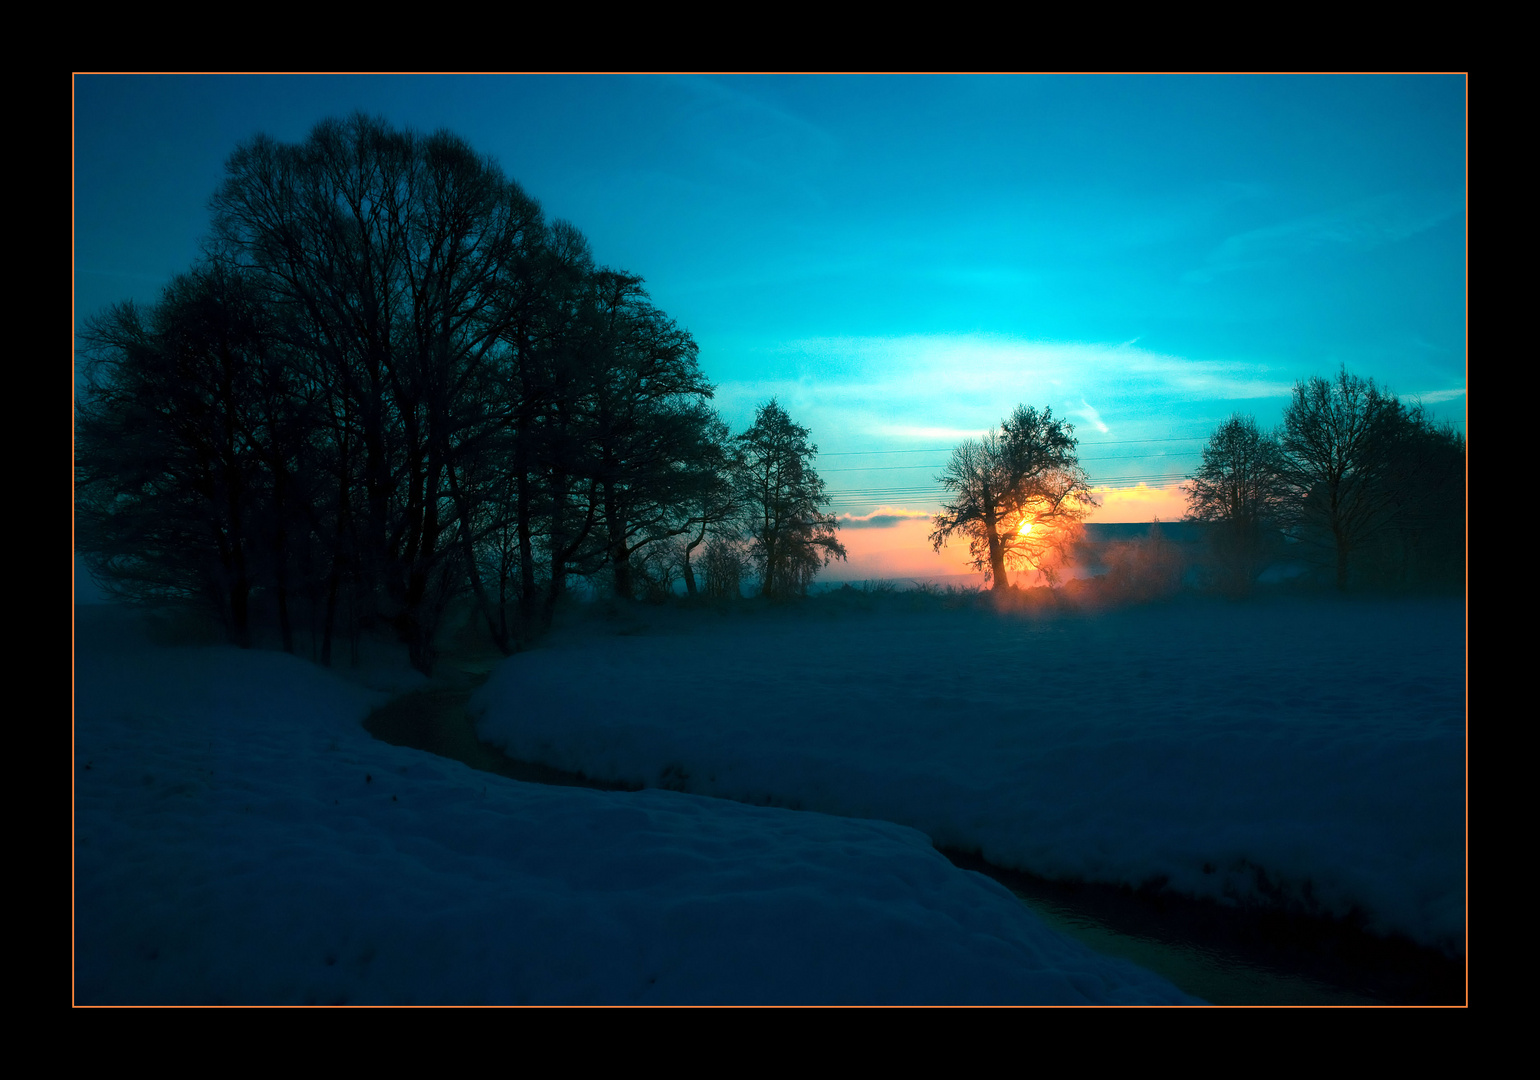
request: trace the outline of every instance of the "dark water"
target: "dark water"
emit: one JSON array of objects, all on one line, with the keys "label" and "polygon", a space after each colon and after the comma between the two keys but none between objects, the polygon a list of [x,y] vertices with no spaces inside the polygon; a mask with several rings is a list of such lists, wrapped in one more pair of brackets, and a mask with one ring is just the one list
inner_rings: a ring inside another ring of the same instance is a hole
[{"label": "dark water", "polygon": [[1120,932],[1074,908],[1022,897],[1023,901],[1050,926],[1102,954],[1128,960],[1145,969],[1160,974],[1186,992],[1216,1005],[1381,1005],[1389,1002],[1301,975],[1272,969],[1253,963],[1226,951],[1189,941],[1155,939]]},{"label": "dark water", "polygon": [[1242,909],[1155,889],[1138,890],[1088,883],[1063,883],[997,867],[964,852],[943,852],[958,866],[985,874],[1007,886],[1050,926],[1104,954],[1123,958],[1164,976],[1186,992],[1218,1005],[1461,1005],[1466,1003],[1466,963],[1402,938],[1387,938],[1369,933],[1354,922],[1261,909]]}]

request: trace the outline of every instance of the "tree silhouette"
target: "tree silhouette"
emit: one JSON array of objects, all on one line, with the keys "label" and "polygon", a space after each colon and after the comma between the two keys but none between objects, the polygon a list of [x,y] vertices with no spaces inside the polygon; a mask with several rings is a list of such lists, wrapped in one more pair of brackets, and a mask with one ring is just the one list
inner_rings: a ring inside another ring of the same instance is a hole
[{"label": "tree silhouette", "polygon": [[1290,488],[1293,531],[1307,548],[1324,552],[1334,568],[1335,587],[1345,591],[1356,577],[1373,584],[1402,586],[1430,580],[1458,581],[1464,540],[1464,441],[1450,429],[1436,429],[1421,406],[1407,406],[1372,380],[1350,374],[1343,367],[1331,381],[1318,376],[1297,383],[1285,413],[1281,440],[1284,478]]},{"label": "tree silhouette", "polygon": [[235,150],[215,199],[207,261],[177,280],[150,310],[121,305],[94,318],[81,338],[89,381],[77,411],[77,545],[109,593],[142,602],[198,598],[220,612],[234,642],[249,644],[252,599],[273,598],[285,646],[293,649],[295,623],[308,624],[321,661],[330,664],[334,634],[351,638],[372,622],[393,625],[418,668],[431,671],[435,639],[450,600],[469,593],[498,644],[507,651],[550,620],[570,575],[612,571],[618,593],[630,594],[633,560],[665,578],[688,552],[735,515],[736,452],[713,411],[692,337],[650,303],[636,275],[596,267],[582,234],[567,222],[544,223],[539,206],[495,166],[448,132],[424,137],[357,114],[323,122],[299,145],[258,137]]},{"label": "tree silhouette", "polygon": [[1292,505],[1297,535],[1311,546],[1328,550],[1335,565],[1336,589],[1347,590],[1354,556],[1391,518],[1395,503],[1390,478],[1394,437],[1402,419],[1398,401],[1369,380],[1348,373],[1344,366],[1333,380],[1315,376],[1297,383],[1285,411],[1281,443],[1283,454],[1283,476],[1294,496]]},{"label": "tree silhouette", "polygon": [[1085,475],[1078,462],[1072,424],[1052,417],[1051,410],[1019,406],[998,430],[992,429],[980,440],[968,440],[956,448],[938,482],[956,495],[933,520],[932,545],[937,552],[957,533],[968,538],[974,567],[984,573],[996,591],[1009,588],[1008,569],[1025,568],[1043,573],[1051,582],[1068,551],[1083,533],[1081,524],[1095,504]]},{"label": "tree silhouette", "polygon": [[1208,523],[1210,544],[1224,589],[1236,594],[1247,592],[1262,570],[1271,539],[1287,513],[1288,488],[1283,478],[1284,459],[1276,436],[1260,431],[1252,417],[1236,414],[1220,425],[1203,449],[1202,467],[1189,479],[1187,520]]},{"label": "tree silhouette", "polygon": [[750,541],[750,556],[759,573],[762,594],[771,598],[805,593],[818,569],[837,558],[846,559],[846,551],[836,538],[837,520],[821,510],[830,501],[812,464],[818,449],[808,441],[809,430],[794,423],[774,399],[758,409],[754,425],[737,439],[741,455],[739,482]]},{"label": "tree silhouette", "polygon": [[602,505],[605,560],[613,573],[615,593],[625,600],[634,596],[631,559],[651,545],[667,542],[691,529],[693,523],[688,508],[708,497],[721,481],[714,457],[718,420],[705,403],[714,392],[697,364],[697,346],[691,337],[650,304],[638,276],[603,270],[593,277],[597,363],[588,404],[592,460]]},{"label": "tree silhouette", "polygon": [[711,551],[721,556],[715,560],[716,576],[708,575],[708,594],[723,597],[729,592],[728,577],[732,595],[737,597],[741,563],[736,552],[728,559],[734,523],[741,520],[744,510],[741,491],[735,480],[743,467],[738,448],[725,422],[716,417],[706,432],[697,461],[707,482],[697,486],[686,508],[689,514],[681,552],[681,569],[688,596],[695,597],[699,591],[691,557],[713,536]]},{"label": "tree silhouette", "polygon": [[285,529],[291,515],[289,470],[296,448],[282,376],[273,357],[266,312],[248,280],[216,265],[174,278],[148,313],[131,304],[119,305],[88,321],[83,339],[88,384],[76,413],[78,544],[90,568],[109,595],[140,602],[196,598],[209,602],[237,645],[250,645],[250,597],[258,584],[278,584],[286,647],[293,647],[282,588],[286,583]]},{"label": "tree silhouette", "polygon": [[1466,456],[1464,439],[1450,425],[1436,426],[1421,405],[1400,406],[1384,435],[1388,442],[1383,480],[1389,504],[1386,525],[1374,533],[1364,551],[1368,581],[1379,587],[1458,588],[1464,584],[1466,559]]}]

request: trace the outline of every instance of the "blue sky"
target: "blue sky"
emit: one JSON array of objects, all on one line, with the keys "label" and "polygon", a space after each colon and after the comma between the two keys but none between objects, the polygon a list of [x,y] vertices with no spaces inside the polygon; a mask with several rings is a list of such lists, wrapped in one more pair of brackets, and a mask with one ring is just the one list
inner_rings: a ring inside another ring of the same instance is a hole
[{"label": "blue sky", "polygon": [[1113,495],[1101,521],[1173,516],[1174,482],[1197,466],[1203,438],[1236,410],[1276,425],[1294,380],[1346,365],[1464,427],[1466,374],[1466,85],[1463,76],[1117,77],[79,76],[75,77],[75,320],[129,297],[146,302],[195,259],[226,156],[256,132],[299,142],[318,120],[362,109],[404,128],[453,130],[495,160],[555,217],[569,219],[587,235],[598,261],[643,275],[655,302],[694,334],[724,417],[739,431],[772,394],[812,433],[830,489],[838,511],[864,516],[881,507],[934,512],[945,448],[1000,421],[1018,403],[1047,406],[1075,422],[1088,472],[1118,489],[1146,477],[1150,497]]}]

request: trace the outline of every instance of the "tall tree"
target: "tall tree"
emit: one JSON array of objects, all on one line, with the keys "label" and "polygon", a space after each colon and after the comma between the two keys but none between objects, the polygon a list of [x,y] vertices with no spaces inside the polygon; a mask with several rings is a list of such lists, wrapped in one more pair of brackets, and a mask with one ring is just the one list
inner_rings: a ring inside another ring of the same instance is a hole
[{"label": "tall tree", "polygon": [[[708,481],[697,486],[685,507],[687,531],[681,551],[682,573],[688,595],[694,597],[699,593],[692,558],[710,536],[727,536],[720,543],[724,557],[730,552],[732,523],[743,517],[742,491],[734,481],[743,468],[738,445],[730,438],[727,424],[715,417],[706,433],[702,452],[696,462]],[[719,577],[728,564],[720,557],[716,562]],[[732,587],[735,596],[737,587],[735,580]],[[725,592],[725,584],[716,592]],[[713,540],[713,548],[720,545]]]},{"label": "tall tree", "polygon": [[1334,567],[1337,590],[1347,590],[1355,554],[1391,519],[1395,508],[1394,486],[1389,484],[1397,432],[1403,420],[1399,401],[1369,380],[1348,373],[1344,366],[1333,380],[1317,376],[1295,383],[1290,403],[1285,409],[1281,443],[1283,458],[1282,476],[1291,491],[1295,533],[1310,547],[1328,552]]},{"label": "tall tree", "polygon": [[732,510],[724,491],[733,460],[691,337],[651,304],[635,275],[596,269],[582,234],[565,222],[545,225],[536,202],[450,133],[423,136],[357,115],[318,125],[300,145],[258,137],[233,153],[216,198],[208,259],[146,312],[127,305],[100,315],[82,337],[92,381],[79,409],[77,491],[82,549],[113,591],[142,599],[201,596],[222,613],[235,641],[248,642],[252,596],[274,596],[285,646],[292,649],[291,599],[308,600],[312,641],[329,664],[335,631],[357,643],[361,626],[383,620],[394,626],[418,668],[432,669],[435,637],[450,597],[469,591],[504,650],[549,621],[569,576],[612,568],[621,591],[651,546],[679,544],[688,577],[689,534],[718,525]]},{"label": "tall tree", "polygon": [[759,572],[761,592],[769,598],[805,593],[817,571],[835,558],[846,559],[845,547],[836,539],[837,518],[821,511],[829,502],[823,482],[813,467],[818,448],[809,442],[809,430],[796,424],[774,399],[757,410],[754,426],[737,438],[741,454],[739,482],[750,540],[750,554]]},{"label": "tall tree", "polygon": [[686,508],[707,499],[721,481],[714,455],[717,418],[705,403],[714,391],[697,365],[697,346],[690,335],[650,304],[639,277],[608,270],[593,275],[596,329],[589,423],[593,465],[602,500],[605,555],[617,595],[630,600],[634,593],[631,558],[645,548],[683,534],[693,524]]},{"label": "tall tree", "polygon": [[510,283],[544,233],[538,205],[494,166],[448,132],[422,137],[357,114],[346,122],[323,121],[302,145],[288,146],[260,137],[235,152],[214,203],[216,230],[224,255],[259,278],[277,303],[293,311],[292,324],[305,327],[309,346],[331,370],[359,444],[360,488],[339,494],[343,531],[355,537],[353,570],[395,623],[418,668],[431,669],[433,637],[447,596],[456,586],[449,562],[461,557],[457,537],[470,534],[473,508],[453,475],[459,456],[478,444],[488,419],[477,386],[505,372],[508,330],[516,312]]},{"label": "tall tree", "polygon": [[1385,480],[1391,504],[1386,527],[1380,530],[1365,554],[1370,557],[1370,581],[1379,586],[1393,588],[1450,588],[1463,586],[1466,562],[1466,458],[1464,438],[1449,425],[1435,425],[1421,405],[1399,407],[1389,434]]},{"label": "tall tree", "polygon": [[1009,569],[1034,569],[1053,581],[1056,569],[1082,532],[1081,523],[1095,505],[1085,474],[1079,466],[1072,424],[1052,417],[1051,408],[1018,407],[997,432],[994,428],[980,440],[968,440],[957,447],[938,481],[955,495],[934,519],[930,539],[937,552],[957,533],[968,538],[974,567],[986,574],[995,590],[1007,590]]},{"label": "tall tree", "polygon": [[1211,546],[1225,591],[1239,594],[1247,591],[1263,569],[1270,538],[1283,521],[1288,494],[1283,478],[1283,455],[1276,436],[1260,431],[1253,417],[1236,414],[1221,424],[1205,445],[1201,468],[1189,479],[1187,520],[1207,523]]},{"label": "tall tree", "polygon": [[[568,431],[572,410],[562,404],[581,396],[586,352],[580,345],[592,306],[588,301],[594,266],[587,239],[570,223],[558,220],[547,230],[542,244],[532,248],[526,269],[512,279],[517,285],[505,339],[510,347],[508,378],[502,382],[505,418],[510,445],[507,486],[503,489],[502,506],[511,521],[518,577],[518,637],[526,637],[552,610],[562,582],[553,574],[542,591],[537,568],[543,539],[552,538],[551,524],[565,517],[565,507],[560,514],[550,493],[567,485],[566,477],[581,464],[574,458],[577,442]],[[547,566],[553,564],[555,552],[547,545]]]},{"label": "tall tree", "polygon": [[[250,645],[250,595],[275,564],[282,582],[285,454],[283,390],[269,379],[267,313],[243,276],[212,266],[175,278],[147,314],[126,303],[90,320],[83,337],[88,379],[76,416],[78,543],[90,568],[109,593],[140,601],[200,597],[219,613],[234,644]],[[286,624],[285,645],[293,646]]]}]

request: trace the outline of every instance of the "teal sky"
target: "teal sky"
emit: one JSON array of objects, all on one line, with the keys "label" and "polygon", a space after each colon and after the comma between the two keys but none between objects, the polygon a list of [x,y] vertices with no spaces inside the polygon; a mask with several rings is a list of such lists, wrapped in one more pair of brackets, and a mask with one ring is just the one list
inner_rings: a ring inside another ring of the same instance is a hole
[{"label": "teal sky", "polygon": [[[1203,440],[1232,411],[1276,425],[1293,381],[1346,364],[1464,428],[1466,375],[1466,81],[1462,76],[1328,77],[591,77],[157,77],[77,76],[74,81],[75,320],[129,297],[146,302],[195,259],[226,156],[257,131],[299,142],[318,120],[362,109],[404,128],[453,130],[495,160],[555,217],[569,219],[588,236],[598,261],[643,275],[655,302],[694,334],[724,417],[739,431],[772,394],[813,434],[830,487],[842,512],[863,516],[881,507],[933,512],[940,494],[933,480],[951,445],[996,423],[1019,403],[1048,406],[1074,420],[1092,480],[1169,486],[1196,467]],[[1111,499],[1104,520],[1137,519],[1148,507]]]}]

